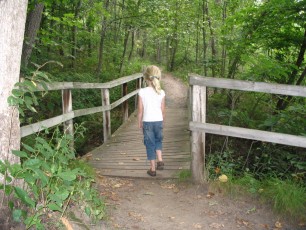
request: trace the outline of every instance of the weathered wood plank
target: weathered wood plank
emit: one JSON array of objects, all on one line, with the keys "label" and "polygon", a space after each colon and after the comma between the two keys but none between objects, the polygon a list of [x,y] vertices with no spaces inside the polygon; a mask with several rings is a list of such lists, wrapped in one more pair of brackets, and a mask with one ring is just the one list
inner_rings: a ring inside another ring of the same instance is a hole
[{"label": "weathered wood plank", "polygon": [[53,127],[66,121],[71,120],[74,116],[74,112],[70,112],[63,115],[60,115],[37,123],[21,127],[21,137],[24,137],[34,133],[38,132],[47,128]]},{"label": "weathered wood plank", "polygon": [[139,178],[158,179],[169,179],[178,178],[178,175],[180,170],[167,170],[157,171],[157,173],[156,177],[152,177],[146,174],[146,171],[142,170],[125,170],[105,169],[100,169],[99,168],[98,173],[104,176],[127,177],[125,178]]},{"label": "weathered wood plank", "polygon": [[200,131],[213,134],[243,138],[246,139],[257,140],[265,142],[270,142],[280,144],[293,146],[306,148],[306,137],[300,136],[291,135],[287,134],[256,130],[244,128],[227,126],[214,124],[194,122],[190,122],[190,129],[194,131]]},{"label": "weathered wood plank", "polygon": [[[48,83],[47,86],[48,90],[54,90],[73,89],[103,89],[112,88],[123,84],[137,79],[142,78],[142,73],[137,73],[132,75],[123,77],[106,83],[93,83],[73,82],[58,82]],[[46,91],[43,87],[39,85],[37,89],[37,91]]]},{"label": "weathered wood plank", "polygon": [[276,94],[296,96],[306,97],[306,86],[300,86],[280,84],[269,83],[259,82],[255,82],[239,80],[219,78],[204,77],[197,74],[189,74],[189,83],[192,85],[206,86],[213,87],[238,90],[247,91],[259,92]]}]

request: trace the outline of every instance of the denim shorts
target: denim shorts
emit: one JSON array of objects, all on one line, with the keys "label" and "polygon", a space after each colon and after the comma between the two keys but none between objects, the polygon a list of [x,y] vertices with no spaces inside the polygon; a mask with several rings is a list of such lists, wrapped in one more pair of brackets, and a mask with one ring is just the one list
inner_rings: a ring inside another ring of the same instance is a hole
[{"label": "denim shorts", "polygon": [[155,160],[156,158],[156,150],[162,150],[163,130],[163,123],[162,121],[158,121],[156,122],[143,122],[144,146],[145,145],[146,146],[147,158],[149,160]]}]

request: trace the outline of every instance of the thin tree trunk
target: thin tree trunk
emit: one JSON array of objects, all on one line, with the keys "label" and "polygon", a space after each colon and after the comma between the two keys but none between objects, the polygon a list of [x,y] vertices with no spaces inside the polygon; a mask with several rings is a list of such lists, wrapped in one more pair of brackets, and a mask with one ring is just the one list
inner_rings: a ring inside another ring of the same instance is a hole
[{"label": "thin tree trunk", "polygon": [[120,67],[119,71],[120,75],[121,76],[123,72],[123,68],[125,56],[127,50],[128,40],[130,32],[130,27],[129,25],[126,29],[125,33],[124,44],[124,48],[122,56],[120,63]]},{"label": "thin tree trunk", "polygon": [[179,23],[177,19],[178,17],[178,11],[180,7],[179,6],[178,2],[176,2],[175,14],[174,19],[174,29],[173,34],[174,34],[171,40],[170,46],[172,47],[171,51],[170,62],[169,70],[172,71],[174,70],[175,62],[175,58],[178,46],[178,23]]},{"label": "thin tree trunk", "polygon": [[[99,76],[101,73],[103,64],[103,60],[104,42],[106,33],[107,25],[107,20],[105,16],[103,16],[102,21],[102,25],[100,37],[99,53],[98,56],[98,65],[96,70],[96,74]],[[107,12],[109,4],[109,0],[105,0],[105,9]]]},{"label": "thin tree trunk", "polygon": [[[75,24],[72,29],[72,46],[73,44],[72,51],[72,66],[75,70],[76,66],[77,52],[77,27]],[[79,0],[75,9],[74,15],[75,21],[77,21],[79,16],[80,9],[83,1]]]},{"label": "thin tree trunk", "polygon": [[[196,29],[197,27],[196,32],[196,40],[195,55],[195,62],[196,66],[198,64],[199,54],[199,46],[200,48],[199,42],[200,32],[200,28],[204,25],[202,24],[204,23],[200,24],[201,19],[200,18],[201,16],[199,12],[197,16]],[[200,8],[200,4],[199,2],[199,6]]]},{"label": "thin tree trunk", "polygon": [[135,30],[134,30],[130,33],[132,33],[131,42],[131,49],[129,55],[128,60],[131,61],[133,55],[135,44]]},{"label": "thin tree trunk", "polygon": [[[27,5],[27,0],[8,0],[4,1],[0,1],[0,51],[0,77],[1,81],[0,88],[0,121],[1,119],[0,128],[0,152],[1,150],[0,159],[2,161],[7,161],[11,163],[19,163],[19,158],[12,154],[12,150],[18,150],[20,147],[20,127],[18,111],[16,107],[8,105],[7,98],[10,96],[15,83],[19,81],[20,68],[23,43],[25,28]],[[2,174],[0,174],[0,184],[6,183]],[[3,194],[0,194],[0,198],[2,198]]]},{"label": "thin tree trunk", "polygon": [[25,39],[23,44],[22,57],[22,63],[26,69],[28,62],[31,56],[33,48],[35,45],[35,41],[37,34],[38,30],[39,30],[42,17],[42,15],[44,7],[44,3],[37,3],[32,11],[28,13],[27,19],[25,35]]},{"label": "thin tree trunk", "polygon": [[206,0],[206,7],[205,7],[207,19],[209,27],[211,39],[211,46],[212,58],[211,56],[212,63],[211,65],[212,77],[215,77],[216,73],[215,68],[216,64],[215,62],[217,54],[217,52],[215,42],[215,37],[214,32],[212,26],[212,20],[209,14],[208,4]]},{"label": "thin tree trunk", "polygon": [[166,45],[166,66],[168,69],[170,65],[169,64],[170,49],[170,38],[171,37],[167,36]]},{"label": "thin tree trunk", "polygon": [[202,30],[203,46],[203,66],[204,76],[207,76],[207,51],[206,34],[206,29],[204,25],[205,25],[204,23],[206,20],[206,0],[203,0],[202,5],[202,13],[203,19],[202,24],[203,22]]},{"label": "thin tree trunk", "polygon": [[[226,63],[226,49],[225,44],[222,44],[222,52],[221,56],[222,54],[221,61],[221,71],[220,75],[222,79],[223,78],[225,77]],[[225,24],[225,20],[227,17],[227,1],[224,1],[223,10],[222,22],[223,26]]]},{"label": "thin tree trunk", "polygon": [[147,39],[147,35],[146,31],[144,31],[143,36],[143,41],[141,53],[141,57],[144,58],[145,58],[146,54],[146,49]]}]

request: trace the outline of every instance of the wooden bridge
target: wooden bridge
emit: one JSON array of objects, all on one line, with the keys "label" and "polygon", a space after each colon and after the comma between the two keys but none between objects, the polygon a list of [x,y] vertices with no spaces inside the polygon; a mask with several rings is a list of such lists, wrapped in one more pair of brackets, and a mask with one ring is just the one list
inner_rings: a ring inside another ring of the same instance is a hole
[{"label": "wooden bridge", "polygon": [[[104,144],[93,151],[87,156],[90,162],[102,175],[130,177],[147,177],[146,172],[149,167],[146,157],[142,134],[137,125],[135,112],[129,117],[128,104],[128,98],[134,100],[142,84],[142,74],[138,73],[106,83],[90,83],[64,82],[48,84],[48,90],[62,90],[62,96],[63,114],[59,116],[21,127],[21,137],[36,133],[43,129],[48,128],[64,123],[64,130],[73,136],[73,118],[96,113],[103,113],[103,132]],[[306,97],[306,86],[299,86],[285,85],[216,78],[209,78],[190,73],[189,78],[190,90],[190,112],[187,111],[187,107],[173,106],[166,108],[166,119],[164,133],[163,158],[165,162],[165,170],[157,172],[157,178],[176,178],[181,170],[190,169],[192,174],[193,182],[202,183],[205,178],[205,137],[205,133],[269,142],[306,148],[306,137],[258,130],[206,123],[206,115],[207,87],[214,87],[233,90],[248,91],[302,97]],[[96,89],[101,90],[102,106],[76,110],[72,110],[72,89]],[[110,111],[122,103],[124,124],[113,134],[111,134],[110,119]],[[109,96],[109,89],[122,86],[122,97],[118,100],[111,103]],[[136,81],[136,89],[128,94],[128,83]],[[38,87],[36,91],[43,91],[44,87]]]}]

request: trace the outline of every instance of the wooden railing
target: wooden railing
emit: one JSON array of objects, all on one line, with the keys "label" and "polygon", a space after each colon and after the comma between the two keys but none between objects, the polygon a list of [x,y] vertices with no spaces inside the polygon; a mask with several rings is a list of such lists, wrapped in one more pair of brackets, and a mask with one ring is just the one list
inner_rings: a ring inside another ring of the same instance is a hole
[{"label": "wooden railing", "polygon": [[[62,108],[63,114],[55,117],[51,118],[32,124],[21,127],[21,137],[24,137],[42,130],[48,128],[64,123],[65,128],[64,129],[66,133],[73,135],[73,118],[101,112],[103,113],[103,132],[104,142],[108,139],[111,134],[111,130],[110,111],[114,108],[123,103],[123,121],[126,121],[128,118],[128,99],[136,95],[137,95],[142,84],[142,73],[138,73],[130,76],[123,77],[106,83],[91,83],[69,82],[59,82],[47,84],[48,90],[62,90]],[[73,110],[72,105],[72,97],[71,90],[74,89],[101,89],[101,106],[90,108],[75,110]],[[122,85],[122,97],[118,100],[110,104],[110,88]],[[135,80],[136,82],[136,89],[128,94],[128,83]],[[37,91],[44,91],[43,87],[38,87]]]},{"label": "wooden railing", "polygon": [[205,173],[205,133],[249,139],[280,144],[306,148],[306,137],[279,133],[263,131],[251,129],[206,123],[206,108],[207,100],[206,95],[207,87],[213,87],[227,89],[247,91],[294,96],[306,97],[306,87],[302,86],[297,86],[276,84],[259,82],[255,82],[205,77],[195,74],[189,74],[191,113],[192,113],[189,127],[192,132],[191,141],[191,151],[192,157],[191,168],[193,180],[198,183],[202,183],[206,177]]}]

